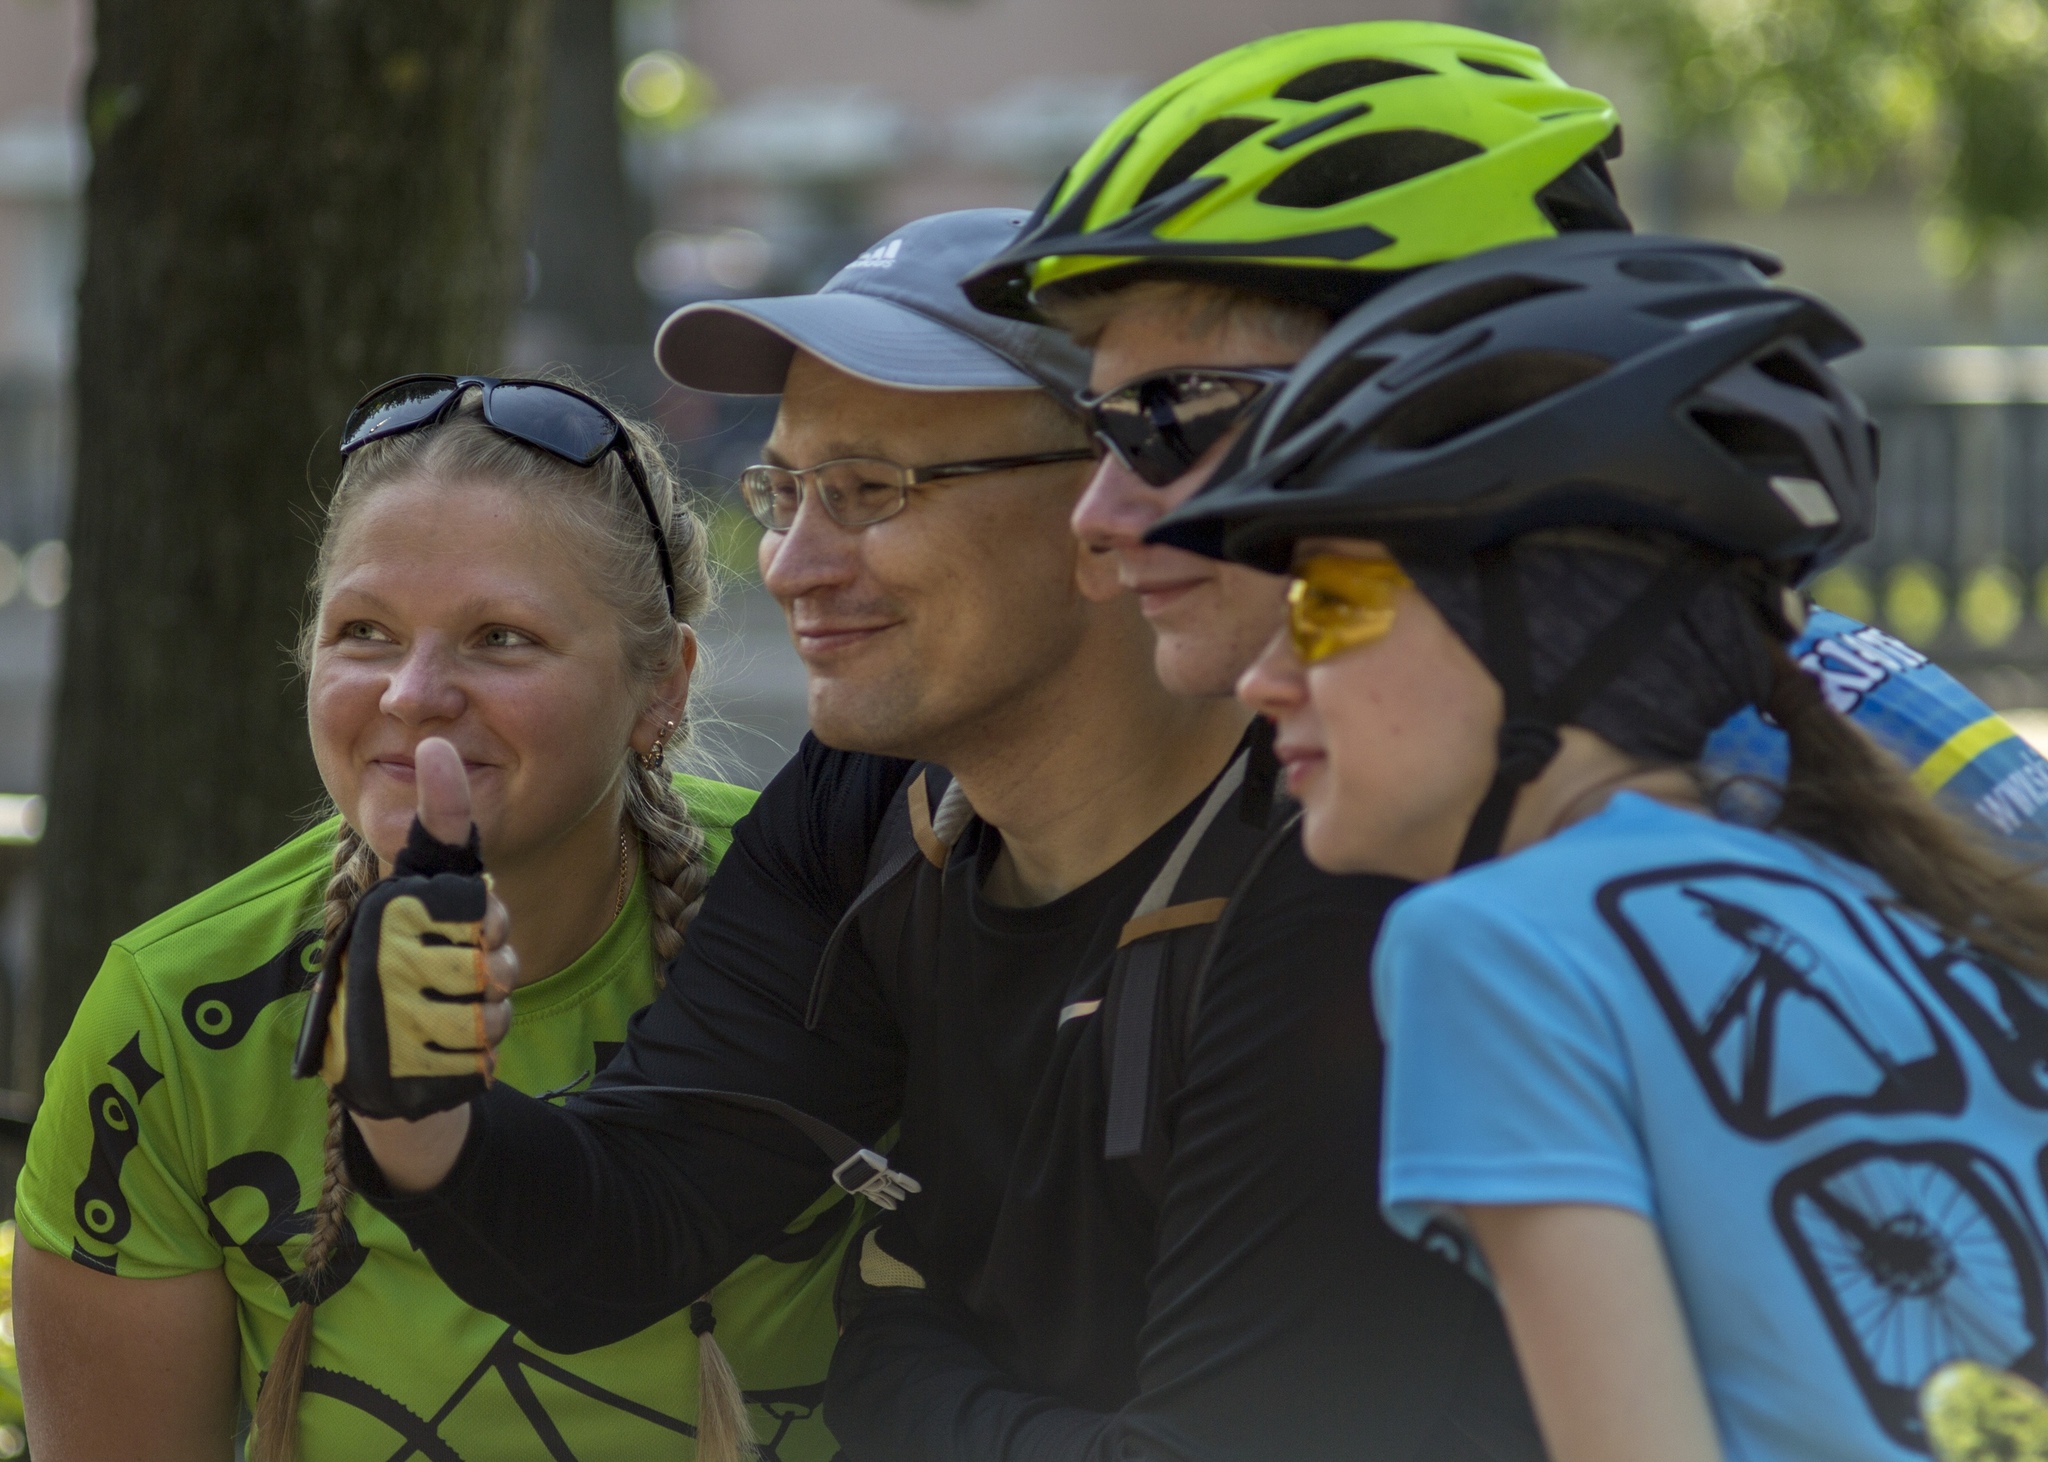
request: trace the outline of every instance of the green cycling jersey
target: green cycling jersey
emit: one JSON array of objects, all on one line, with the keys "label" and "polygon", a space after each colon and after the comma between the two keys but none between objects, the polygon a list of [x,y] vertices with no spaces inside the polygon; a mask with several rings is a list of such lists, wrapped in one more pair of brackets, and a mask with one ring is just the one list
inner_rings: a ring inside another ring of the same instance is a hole
[{"label": "green cycling jersey", "polygon": [[[298,1266],[320,1186],[326,1088],[287,1074],[311,975],[319,967],[321,915],[337,823],[331,820],[115,942],[49,1072],[15,1206],[26,1242],[110,1274],[148,1279],[221,1268],[238,1297],[242,1396],[250,1408],[300,1292]],[[451,1294],[391,1221],[352,1197],[342,1251],[323,1279],[299,1415],[302,1460],[572,1458],[584,1461],[694,1456],[697,1344],[682,1313],[613,1345],[574,1355],[553,1354]],[[745,1391],[764,1459],[822,1462],[837,1450],[822,1421],[819,1398],[836,1334],[830,1293],[857,1206],[835,1190],[794,1223],[777,1260],[754,1257],[712,1292],[718,1337]],[[521,989],[497,1077],[528,1093],[561,1087],[602,1066],[625,1038],[629,1018],[653,997],[656,978],[643,876],[607,932],[568,969]],[[754,793],[682,776],[676,782],[719,857]]]}]

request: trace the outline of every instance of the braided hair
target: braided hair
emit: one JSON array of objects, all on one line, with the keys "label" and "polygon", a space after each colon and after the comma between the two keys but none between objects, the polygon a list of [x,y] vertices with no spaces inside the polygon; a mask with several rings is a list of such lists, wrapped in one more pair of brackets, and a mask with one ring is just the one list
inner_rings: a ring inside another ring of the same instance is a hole
[{"label": "braided hair", "polygon": [[[302,670],[310,674],[318,627],[317,607],[332,570],[341,527],[376,490],[402,480],[485,481],[517,490],[587,567],[586,583],[615,613],[629,683],[650,686],[674,670],[683,649],[679,627],[701,618],[714,598],[704,526],[667,464],[661,440],[649,425],[620,414],[670,545],[675,588],[673,615],[649,542],[645,518],[629,477],[615,453],[581,468],[505,436],[483,422],[480,401],[473,395],[439,425],[368,444],[348,458],[329,504],[309,588],[316,610],[303,624],[296,655]],[[708,879],[705,835],[663,765],[688,739],[685,713],[647,760],[624,748],[624,822],[648,875],[652,951],[658,970],[677,954]],[[348,1238],[343,1109],[330,1093],[313,1227],[300,1261],[301,1294],[259,1393],[251,1462],[292,1462],[297,1455],[297,1416],[321,1282]],[[719,1419],[697,1449],[700,1462],[737,1462],[752,1451],[743,1395],[711,1332],[694,1326],[699,1345],[699,1417]],[[377,855],[345,820],[338,830],[322,919],[325,939],[336,938],[381,872]],[[594,395],[566,373],[547,376]]]}]

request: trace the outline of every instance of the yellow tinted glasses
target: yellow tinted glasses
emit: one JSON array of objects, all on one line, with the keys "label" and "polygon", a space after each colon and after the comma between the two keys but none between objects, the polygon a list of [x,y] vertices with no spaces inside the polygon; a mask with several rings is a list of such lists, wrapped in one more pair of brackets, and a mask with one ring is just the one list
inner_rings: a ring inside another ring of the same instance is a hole
[{"label": "yellow tinted glasses", "polygon": [[1396,597],[1412,582],[1394,561],[1332,554],[1312,557],[1296,566],[1288,595],[1290,633],[1297,656],[1305,664],[1313,664],[1340,652],[1384,638],[1394,625]]}]

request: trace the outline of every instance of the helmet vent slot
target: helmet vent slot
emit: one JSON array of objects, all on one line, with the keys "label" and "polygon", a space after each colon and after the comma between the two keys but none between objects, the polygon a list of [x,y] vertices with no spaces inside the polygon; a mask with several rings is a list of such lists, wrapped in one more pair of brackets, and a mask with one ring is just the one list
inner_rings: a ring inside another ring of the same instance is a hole
[{"label": "helmet vent slot", "polygon": [[1729,276],[1698,260],[1673,256],[1624,257],[1615,265],[1621,273],[1637,280],[1652,283],[1722,282]]},{"label": "helmet vent slot", "polygon": [[1688,412],[1694,422],[1747,468],[1764,476],[1782,476],[1820,480],[1822,476],[1798,436],[1782,425],[1754,413],[1695,407]]},{"label": "helmet vent slot", "polygon": [[1276,151],[1283,151],[1324,132],[1372,111],[1369,104],[1359,103],[1328,112],[1266,139],[1266,146]]},{"label": "helmet vent slot", "polygon": [[1271,125],[1269,119],[1234,116],[1214,119],[1197,129],[1174,150],[1147,182],[1136,202],[1141,205],[1185,181],[1213,160],[1248,137]]},{"label": "helmet vent slot", "polygon": [[1757,360],[1754,364],[1757,369],[1774,380],[1825,399],[1830,399],[1826,385],[1814,371],[1788,351],[1778,350]]},{"label": "helmet vent slot", "polygon": [[1485,148],[1467,140],[1427,129],[1402,129],[1367,133],[1341,140],[1305,157],[1278,175],[1258,194],[1258,201],[1273,206],[1308,209],[1325,208],[1384,189],[1483,154]]},{"label": "helmet vent slot", "polygon": [[1336,408],[1342,400],[1368,381],[1388,364],[1389,358],[1382,356],[1353,356],[1345,358],[1320,374],[1277,424],[1270,440],[1284,441],[1306,428]]},{"label": "helmet vent slot", "polygon": [[1275,99],[1303,102],[1319,102],[1358,88],[1414,76],[1438,74],[1431,70],[1402,62],[1378,58],[1360,58],[1325,64],[1295,76],[1274,92]]},{"label": "helmet vent slot", "polygon": [[1274,491],[1287,492],[1313,487],[1317,470],[1327,449],[1340,441],[1343,435],[1341,423],[1327,419],[1312,438],[1293,452],[1293,460],[1271,481]]},{"label": "helmet vent slot", "polygon": [[1674,298],[1657,300],[1642,307],[1645,313],[1688,323],[1691,328],[1702,328],[1719,323],[1722,318],[1767,301],[1770,295],[1756,285],[1733,284],[1710,290],[1694,290]]},{"label": "helmet vent slot", "polygon": [[1374,427],[1370,439],[1375,446],[1392,450],[1417,450],[1434,447],[1505,418],[1606,372],[1611,364],[1606,358],[1584,352],[1550,349],[1525,349],[1506,352],[1460,369],[1399,404]]},{"label": "helmet vent slot", "polygon": [[1526,73],[1497,62],[1460,55],[1459,60],[1466,67],[1481,74],[1526,81],[1534,79]]},{"label": "helmet vent slot", "polygon": [[1562,172],[1534,195],[1533,201],[1559,233],[1590,231],[1632,231],[1632,224],[1620,205],[1597,149]]},{"label": "helmet vent slot", "polygon": [[1479,317],[1548,294],[1579,290],[1576,284],[1516,275],[1481,280],[1426,302],[1397,319],[1391,329],[1426,335],[1442,334]]}]

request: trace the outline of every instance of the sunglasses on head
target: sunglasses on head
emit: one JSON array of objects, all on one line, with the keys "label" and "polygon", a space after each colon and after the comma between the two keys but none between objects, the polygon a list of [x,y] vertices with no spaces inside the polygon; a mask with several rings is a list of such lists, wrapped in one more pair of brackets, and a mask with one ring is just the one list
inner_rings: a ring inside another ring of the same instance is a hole
[{"label": "sunglasses on head", "polygon": [[1297,657],[1304,665],[1312,665],[1346,650],[1374,642],[1388,634],[1395,624],[1397,596],[1413,582],[1393,561],[1331,554],[1310,557],[1295,567],[1287,598],[1289,634]]},{"label": "sunglasses on head", "polygon": [[590,467],[610,450],[619,453],[646,516],[652,536],[671,616],[676,612],[676,593],[669,545],[642,468],[625,427],[609,409],[574,389],[547,381],[430,374],[399,377],[370,391],[353,408],[343,424],[339,451],[346,456],[372,442],[437,424],[451,413],[469,388],[480,390],[483,420],[497,432],[581,467]]},{"label": "sunglasses on head", "polygon": [[1082,394],[1077,400],[1091,431],[1129,470],[1153,487],[1166,487],[1185,474],[1242,419],[1247,411],[1290,374],[1285,367],[1204,368],[1184,367],[1151,372],[1099,395]]}]

